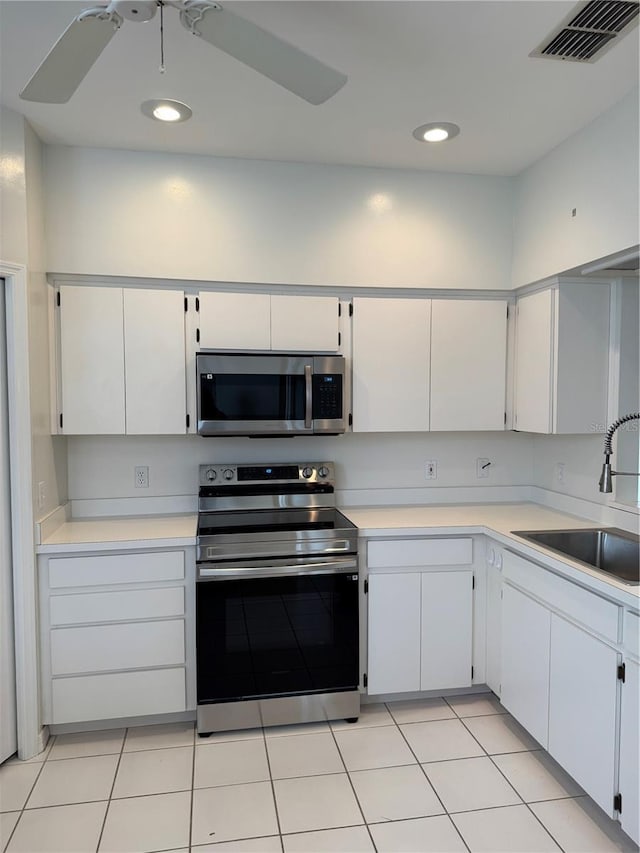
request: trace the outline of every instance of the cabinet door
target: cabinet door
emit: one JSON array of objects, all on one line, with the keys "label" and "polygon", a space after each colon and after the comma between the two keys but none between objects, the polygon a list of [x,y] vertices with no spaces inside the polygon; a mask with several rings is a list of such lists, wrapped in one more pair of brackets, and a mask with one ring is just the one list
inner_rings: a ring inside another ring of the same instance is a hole
[{"label": "cabinet door", "polygon": [[621,699],[620,767],[620,775],[619,790],[622,796],[622,810],[620,821],[623,829],[636,843],[640,845],[640,799],[638,761],[640,750],[639,728],[640,710],[640,666],[628,658],[625,663],[625,681],[622,686]]},{"label": "cabinet door", "polygon": [[368,694],[377,694],[414,691],[420,690],[420,599],[421,577],[419,573],[369,574],[368,581]]},{"label": "cabinet door", "polygon": [[429,370],[431,300],[413,299],[354,298],[353,323],[353,431],[427,431],[429,427]]},{"label": "cabinet door", "polygon": [[[486,622],[486,683],[498,697],[501,693],[501,653],[502,573],[496,566],[488,564],[487,569],[487,599]],[[493,549],[494,556],[497,551],[493,545],[488,547]]]},{"label": "cabinet door", "polygon": [[502,643],[501,702],[535,739],[546,749],[548,742],[549,674],[551,612],[508,584],[504,584],[502,606]]},{"label": "cabinet door", "polygon": [[550,685],[549,700],[549,752],[559,763],[609,815],[613,816],[617,673],[617,653],[589,634],[554,614],[551,621]]},{"label": "cabinet door", "polygon": [[471,571],[424,572],[421,577],[421,645],[420,690],[435,690],[470,686],[472,661],[473,594],[472,589],[473,575]]},{"label": "cabinet door", "polygon": [[506,347],[507,332],[506,301],[456,300],[452,299],[432,301],[431,346],[431,367],[430,430],[466,431],[501,430],[505,429]]},{"label": "cabinet door", "polygon": [[63,417],[62,430],[65,434],[125,434],[124,351],[123,326],[123,292],[121,288],[78,286],[61,286],[60,291],[61,412]]},{"label": "cabinet door", "polygon": [[270,294],[254,294],[215,292],[204,291],[199,294],[200,312],[199,310],[200,345],[201,349],[269,350],[271,345],[270,334]]},{"label": "cabinet door", "polygon": [[291,296],[287,295],[271,295],[271,349],[278,351],[336,352],[338,348],[338,297]]},{"label": "cabinet door", "polygon": [[126,434],[180,434],[186,432],[186,390],[184,324],[184,295],[182,291],[154,290],[128,290],[124,291],[125,383],[126,406]]},{"label": "cabinet door", "polygon": [[516,353],[515,372],[515,426],[517,430],[541,433],[551,432],[552,400],[552,368],[553,336],[552,332],[554,291],[545,290],[520,298],[517,304]]}]

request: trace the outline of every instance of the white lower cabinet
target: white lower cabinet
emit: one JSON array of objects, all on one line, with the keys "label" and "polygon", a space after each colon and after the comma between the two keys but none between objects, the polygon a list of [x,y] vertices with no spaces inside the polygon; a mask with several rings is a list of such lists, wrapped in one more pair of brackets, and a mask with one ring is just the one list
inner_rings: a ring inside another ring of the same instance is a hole
[{"label": "white lower cabinet", "polygon": [[368,544],[367,647],[368,651],[367,672],[368,694],[387,694],[467,687],[472,684],[474,601],[471,538],[441,539],[429,539],[372,541]]},{"label": "white lower cabinet", "polygon": [[421,573],[402,573],[384,574],[370,574],[368,581],[368,691],[372,694],[397,693],[420,690],[420,663],[421,629],[420,609],[421,595]]},{"label": "white lower cabinet", "polygon": [[549,665],[550,655],[550,632],[551,612],[528,596],[506,583],[503,588],[502,630],[501,701],[504,706],[545,749],[548,745]]},{"label": "white lower cabinet", "polygon": [[195,706],[194,642],[189,625],[193,625],[193,588],[195,568],[194,548],[147,552],[42,556],[39,560],[42,704],[44,724],[61,724],[154,715],[185,711]]},{"label": "white lower cabinet", "polygon": [[[506,552],[504,556],[504,580],[502,604],[502,703],[524,727],[582,787],[609,816],[614,817],[618,811],[613,799],[617,793],[618,728],[621,653],[617,642],[622,607],[519,556]],[[626,737],[633,755],[628,772],[631,780],[624,783],[630,790],[632,820],[638,797],[638,704],[636,671],[636,689],[629,691],[629,708],[622,714],[631,720]],[[622,788],[626,757],[620,753],[620,792]]]},{"label": "white lower cabinet", "polygon": [[445,689],[471,686],[472,676],[473,572],[448,570],[441,572],[402,572],[369,574],[368,583],[368,694],[384,694]]},{"label": "white lower cabinet", "polygon": [[486,667],[485,678],[487,686],[500,698],[501,692],[501,653],[502,645],[501,641],[502,621],[502,590],[501,551],[490,541],[486,544],[487,552],[486,562],[487,580],[486,607]]},{"label": "white lower cabinet", "polygon": [[629,611],[625,613],[624,630],[624,680],[621,686],[620,762],[619,767],[619,784],[618,789],[621,796],[621,806],[620,821],[623,829],[636,843],[640,845],[640,786],[639,781],[640,731],[640,667],[638,660],[640,655],[639,638],[640,616]]},{"label": "white lower cabinet", "polygon": [[549,697],[549,753],[589,794],[596,803],[608,813],[612,814],[615,783],[617,667],[618,652],[556,614],[552,614]]}]

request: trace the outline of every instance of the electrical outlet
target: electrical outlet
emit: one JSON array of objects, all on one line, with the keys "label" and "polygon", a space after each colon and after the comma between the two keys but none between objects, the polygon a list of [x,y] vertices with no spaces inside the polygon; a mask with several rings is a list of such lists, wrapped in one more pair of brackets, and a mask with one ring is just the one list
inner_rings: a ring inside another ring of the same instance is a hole
[{"label": "electrical outlet", "polygon": [[490,470],[492,463],[488,458],[476,458],[476,472],[477,478],[488,478],[490,475]]},{"label": "electrical outlet", "polygon": [[40,481],[38,484],[38,508],[43,509],[45,505],[46,499],[46,490],[44,481]]},{"label": "electrical outlet", "polygon": [[557,462],[556,465],[556,478],[557,482],[563,484],[565,481],[565,463]]},{"label": "electrical outlet", "polygon": [[437,460],[429,460],[425,462],[425,479],[437,479]]},{"label": "electrical outlet", "polygon": [[136,488],[149,488],[149,470],[148,466],[137,466],[134,470],[134,480]]}]

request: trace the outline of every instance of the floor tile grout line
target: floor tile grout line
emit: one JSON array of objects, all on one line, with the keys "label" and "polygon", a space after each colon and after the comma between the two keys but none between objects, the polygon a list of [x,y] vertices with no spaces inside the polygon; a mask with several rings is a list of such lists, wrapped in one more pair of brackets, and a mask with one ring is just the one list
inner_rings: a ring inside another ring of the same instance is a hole
[{"label": "floor tile grout line", "polygon": [[[551,837],[553,841],[562,852],[564,849],[540,819],[530,807],[529,803],[525,801],[524,797],[518,792],[512,782],[508,778],[501,768],[494,760],[494,756],[488,754],[488,756],[494,766],[516,793],[528,810],[542,827],[547,834]],[[541,751],[534,749],[532,750],[524,750],[517,753],[509,753],[512,754],[518,754]],[[504,753],[496,753],[496,755],[501,754],[506,754]]]},{"label": "floor tile grout line", "polygon": [[[359,799],[344,757],[340,749],[339,743],[331,726],[330,725],[331,734],[350,786],[368,834],[372,843],[373,849],[377,853],[377,847],[372,835],[362,806]],[[360,708],[360,713],[363,711]]]},{"label": "floor tile grout line", "polygon": [[555,837],[551,831],[544,823],[541,819],[531,808],[529,803],[524,803],[529,811],[529,813],[533,815],[534,819],[540,824],[547,834],[551,837],[554,842],[563,853],[565,849],[559,842]]},{"label": "floor tile grout line", "polygon": [[121,747],[116,766],[104,816],[96,847],[96,853],[99,851],[103,836],[110,808],[113,792],[115,787],[120,765],[129,729],[125,726]]},{"label": "floor tile grout line", "polygon": [[46,759],[40,763],[40,768],[36,775],[27,795],[24,800],[21,809],[19,809],[19,816],[10,834],[6,844],[3,848],[3,853],[7,850],[26,809],[27,804],[44,769]]},{"label": "floor tile grout line", "polygon": [[262,731],[263,747],[265,752],[269,776],[269,780],[271,787],[272,797],[274,805],[274,809],[276,818],[277,830],[280,841],[280,845],[282,850],[284,849],[282,838],[282,831],[278,807],[274,781],[271,769],[271,764],[265,731],[263,726]]},{"label": "floor tile grout line", "polygon": [[[396,723],[397,728],[401,736],[404,740],[408,748],[416,760],[418,765],[422,771],[428,784],[432,790],[443,810],[445,815],[448,817],[450,822],[459,836],[466,850],[471,853],[470,849],[455,823],[451,818],[440,796],[428,776],[423,766],[418,759],[400,726]],[[388,711],[389,711],[386,703],[384,703]]]},{"label": "floor tile grout line", "polygon": [[197,722],[193,725],[192,742],[193,750],[192,767],[189,814],[188,841],[187,848],[190,852],[192,844],[193,824],[193,815],[195,792],[195,770],[196,760],[197,730]]}]

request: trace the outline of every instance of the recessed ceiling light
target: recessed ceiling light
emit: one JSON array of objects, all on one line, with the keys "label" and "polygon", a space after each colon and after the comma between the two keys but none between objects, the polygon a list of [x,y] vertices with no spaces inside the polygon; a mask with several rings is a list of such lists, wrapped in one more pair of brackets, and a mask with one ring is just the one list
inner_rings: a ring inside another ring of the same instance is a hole
[{"label": "recessed ceiling light", "polygon": [[148,117],[160,121],[174,123],[185,121],[189,119],[192,115],[192,110],[185,104],[175,100],[167,99],[153,99],[142,102],[141,111]]},{"label": "recessed ceiling light", "polygon": [[413,136],[421,142],[440,142],[448,140],[458,135],[460,131],[459,125],[447,122],[431,122],[418,127],[413,132]]}]

